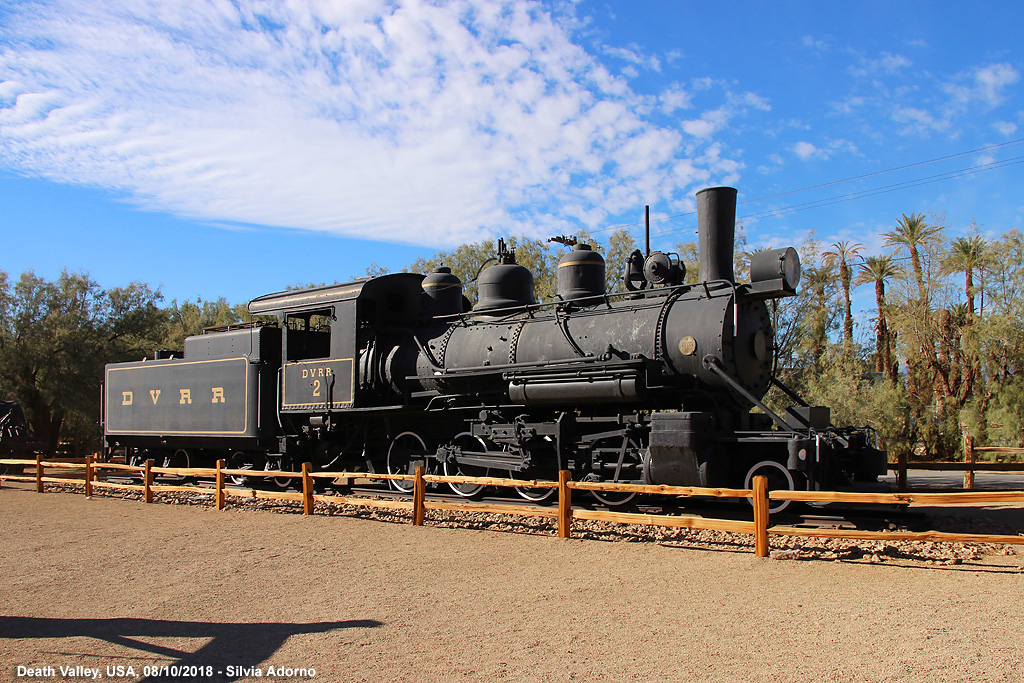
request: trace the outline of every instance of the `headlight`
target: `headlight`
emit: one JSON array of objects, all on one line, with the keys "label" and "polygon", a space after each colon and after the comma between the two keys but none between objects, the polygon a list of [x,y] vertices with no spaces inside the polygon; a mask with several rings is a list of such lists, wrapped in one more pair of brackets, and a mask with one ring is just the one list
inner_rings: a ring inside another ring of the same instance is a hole
[{"label": "headlight", "polygon": [[785,296],[794,293],[801,277],[801,268],[798,254],[793,247],[761,251],[752,255],[750,268],[751,286],[751,291],[766,297]]}]

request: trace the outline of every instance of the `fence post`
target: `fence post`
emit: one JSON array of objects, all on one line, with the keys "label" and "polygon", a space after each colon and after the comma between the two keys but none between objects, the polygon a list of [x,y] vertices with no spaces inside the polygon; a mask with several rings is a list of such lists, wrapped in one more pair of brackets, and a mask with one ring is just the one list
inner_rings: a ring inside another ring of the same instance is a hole
[{"label": "fence post", "polygon": [[312,515],[314,511],[314,492],[313,481],[310,475],[311,471],[311,462],[304,462],[301,467],[303,492],[303,501],[304,515]]},{"label": "fence post", "polygon": [[86,456],[85,481],[85,495],[88,499],[92,494],[92,479],[94,475],[93,468],[93,456]]},{"label": "fence post", "polygon": [[42,494],[43,490],[43,481],[42,481],[44,466],[41,464],[42,460],[42,455],[37,453],[36,458],[36,491]]},{"label": "fence post", "polygon": [[904,492],[908,490],[907,473],[907,456],[905,451],[901,449],[897,456],[897,491]]},{"label": "fence post", "polygon": [[568,483],[571,479],[571,472],[567,470],[559,470],[558,489],[558,517],[557,534],[558,538],[571,538],[571,520],[572,516],[571,499],[571,490],[568,486]]},{"label": "fence post", "polygon": [[417,466],[415,470],[415,475],[413,497],[413,524],[422,526],[425,521],[425,510],[424,506],[425,498],[425,482],[423,478],[424,470],[424,466]]},{"label": "fence post", "polygon": [[767,485],[767,478],[761,474],[753,478],[755,542],[755,556],[760,558],[769,557],[769,545],[767,532],[769,517],[769,505]]},{"label": "fence post", "polygon": [[965,433],[964,438],[965,464],[973,469],[965,469],[964,474],[964,479],[963,488],[969,490],[974,488],[975,473],[973,467],[976,461],[976,456],[974,448],[974,438],[972,435]]},{"label": "fence post", "polygon": [[224,477],[223,470],[226,462],[222,459],[216,461],[216,487],[215,492],[216,510],[223,510],[225,501],[224,486]]},{"label": "fence post", "polygon": [[146,459],[144,466],[144,503],[152,503],[152,484],[153,474],[151,470],[153,463],[153,459]]}]

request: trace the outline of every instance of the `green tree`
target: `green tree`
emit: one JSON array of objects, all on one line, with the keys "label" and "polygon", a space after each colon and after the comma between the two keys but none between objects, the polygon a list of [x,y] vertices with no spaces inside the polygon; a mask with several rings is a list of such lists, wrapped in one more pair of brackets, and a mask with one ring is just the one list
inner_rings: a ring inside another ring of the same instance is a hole
[{"label": "green tree", "polygon": [[914,213],[909,216],[903,214],[895,229],[882,235],[886,238],[886,246],[907,249],[910,257],[918,289],[919,299],[923,302],[927,302],[924,270],[921,257],[921,248],[938,239],[943,227],[929,225],[924,214]]},{"label": "green tree", "polygon": [[837,275],[834,267],[824,260],[804,268],[803,275],[804,286],[810,298],[809,305],[803,317],[803,322],[806,332],[805,348],[809,351],[812,365],[816,372],[820,372],[829,342],[829,334],[835,326],[836,318],[832,292],[835,284]]},{"label": "green tree", "polygon": [[105,363],[141,358],[156,346],[164,331],[166,313],[157,307],[161,295],[140,282],[105,291],[86,274],[63,272],[57,280],[50,282],[29,271],[12,285],[6,273],[0,280],[0,386],[4,394],[20,403],[35,434],[45,440],[50,450],[55,450],[62,439],[77,449],[94,447],[98,443],[99,389]]},{"label": "green tree", "polygon": [[203,329],[242,322],[249,319],[246,305],[232,306],[222,297],[212,301],[205,301],[198,299],[194,302],[186,300],[180,303],[175,298],[166,310],[167,320],[164,337],[161,344],[162,348],[181,351],[186,337],[201,334]]},{"label": "green tree", "polygon": [[973,318],[975,311],[975,296],[974,273],[986,265],[987,261],[987,242],[977,234],[970,237],[959,237],[952,242],[949,254],[943,264],[945,273],[963,272],[965,277],[965,292],[968,310],[968,317]]},{"label": "green tree", "polygon": [[853,344],[853,320],[851,304],[851,290],[852,272],[850,264],[853,258],[863,249],[863,245],[847,241],[841,241],[831,245],[832,249],[823,254],[825,261],[832,267],[838,266],[839,276],[844,298],[844,311],[843,340],[847,350],[852,350]]},{"label": "green tree", "polygon": [[885,284],[901,274],[901,270],[894,262],[891,256],[872,256],[865,259],[858,267],[859,271],[854,281],[855,285],[874,284],[877,315],[875,328],[876,346],[876,372],[883,372],[891,382],[897,382],[898,364],[893,355],[893,342],[888,320],[885,293]]}]

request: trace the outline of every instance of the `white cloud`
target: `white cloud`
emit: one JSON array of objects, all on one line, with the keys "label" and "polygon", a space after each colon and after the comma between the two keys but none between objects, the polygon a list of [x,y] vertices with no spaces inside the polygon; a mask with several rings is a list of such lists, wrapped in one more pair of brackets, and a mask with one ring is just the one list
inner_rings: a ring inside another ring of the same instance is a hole
[{"label": "white cloud", "polygon": [[[751,109],[766,111],[770,110],[770,105],[766,99],[750,92],[736,93],[726,91],[726,105],[703,112],[699,118],[684,121],[680,124],[686,133],[698,139],[707,139],[723,129],[732,119],[745,113]],[[702,82],[699,87],[703,89],[711,86]]]},{"label": "white cloud", "polygon": [[966,105],[979,102],[990,108],[998,106],[1005,100],[1005,91],[1007,87],[1016,83],[1020,80],[1020,73],[1009,64],[1005,63],[1000,63],[981,67],[965,73],[960,74],[950,83],[944,84],[944,90],[949,93],[956,103]]},{"label": "white cloud", "polygon": [[1005,136],[1013,135],[1018,129],[1017,125],[1011,122],[1003,121],[997,121],[992,124],[993,129]]},{"label": "white cloud", "polygon": [[661,72],[661,65],[660,61],[656,56],[650,55],[644,55],[640,46],[632,43],[628,48],[605,46],[603,50],[605,54],[644,68],[657,72]]},{"label": "white cloud", "polygon": [[[717,149],[686,155],[680,133],[647,121],[630,86],[572,41],[572,34],[539,3],[457,1],[440,6],[418,0],[322,0],[306,3],[205,2],[185,0],[139,3],[132,0],[60,0],[47,6],[25,4],[6,11],[0,30],[0,160],[5,169],[58,181],[115,189],[145,207],[205,221],[294,227],[376,239],[449,245],[499,231],[541,231],[548,214],[573,205],[572,215],[589,220],[620,211],[653,188],[666,200],[677,201],[692,192],[692,184],[711,172],[733,178],[741,166]],[[763,109],[768,104],[748,93],[705,113],[693,126],[706,146],[729,117],[747,108]],[[690,105],[687,93],[677,86],[651,105],[679,109]],[[658,60],[632,51],[643,68],[660,68]],[[711,80],[697,79],[690,89],[711,88]]]},{"label": "white cloud", "polygon": [[805,141],[799,141],[793,147],[793,152],[801,159],[805,161],[816,159],[826,159],[830,156],[828,152],[817,147],[812,143]]},{"label": "white cloud", "polygon": [[874,77],[882,75],[894,75],[913,65],[911,60],[901,55],[897,55],[887,52],[883,52],[880,57],[874,59],[858,55],[857,64],[849,68],[849,72],[856,77]]},{"label": "white cloud", "polygon": [[947,117],[937,117],[930,112],[918,107],[897,107],[893,113],[892,117],[895,122],[906,124],[906,131],[913,131],[923,135],[932,132],[947,132],[951,126],[951,120]]},{"label": "white cloud", "polygon": [[808,35],[802,36],[802,43],[804,47],[811,48],[820,52],[823,52],[829,49],[831,43],[826,39],[818,39]]},{"label": "white cloud", "polygon": [[660,94],[659,98],[661,105],[661,110],[666,114],[670,114],[679,109],[687,109],[692,106],[691,95],[684,89],[676,85],[674,85]]}]

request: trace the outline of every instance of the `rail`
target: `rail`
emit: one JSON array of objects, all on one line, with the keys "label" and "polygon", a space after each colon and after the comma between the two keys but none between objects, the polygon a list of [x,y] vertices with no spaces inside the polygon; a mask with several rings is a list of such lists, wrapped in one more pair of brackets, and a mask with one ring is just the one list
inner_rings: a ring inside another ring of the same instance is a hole
[{"label": "rail", "polygon": [[[524,480],[426,474],[421,465],[411,474],[352,472],[314,472],[307,461],[298,472],[228,469],[220,459],[214,468],[156,468],[151,459],[142,466],[97,462],[90,457],[83,462],[44,460],[41,456],[34,459],[0,459],[0,465],[35,466],[35,475],[0,475],[0,488],[3,480],[35,482],[37,492],[44,492],[46,483],[84,483],[86,497],[96,488],[142,491],[144,503],[152,503],[154,493],[183,491],[210,494],[210,488],[154,483],[155,475],[186,477],[214,476],[215,509],[224,509],[228,496],[301,501],[304,515],[314,515],[316,502],[411,511],[413,525],[424,525],[428,510],[495,513],[556,519],[558,538],[571,538],[573,519],[730,532],[753,536],[754,555],[767,558],[770,551],[770,536],[837,538],[853,540],[901,540],[1024,545],[1024,535],[966,534],[932,531],[871,531],[840,529],[816,529],[770,524],[769,501],[824,503],[908,505],[965,505],[987,503],[1024,503],[1024,491],[957,492],[951,493],[855,493],[820,491],[768,491],[766,477],[754,476],[752,489],[737,489],[585,482],[573,482],[569,471],[560,471],[558,481]],[[572,509],[572,491],[598,491],[686,497],[747,498],[753,503],[753,521],[708,518],[692,516]],[[472,502],[427,500],[427,483],[440,483],[557,490],[557,509],[525,505],[496,505]],[[389,500],[315,493],[315,479],[412,482],[412,500]],[[302,492],[280,492],[227,487],[226,477],[301,479]],[[142,483],[126,484],[99,480],[96,473],[103,470],[132,472]],[[84,470],[84,478],[46,475],[47,469]]]}]

